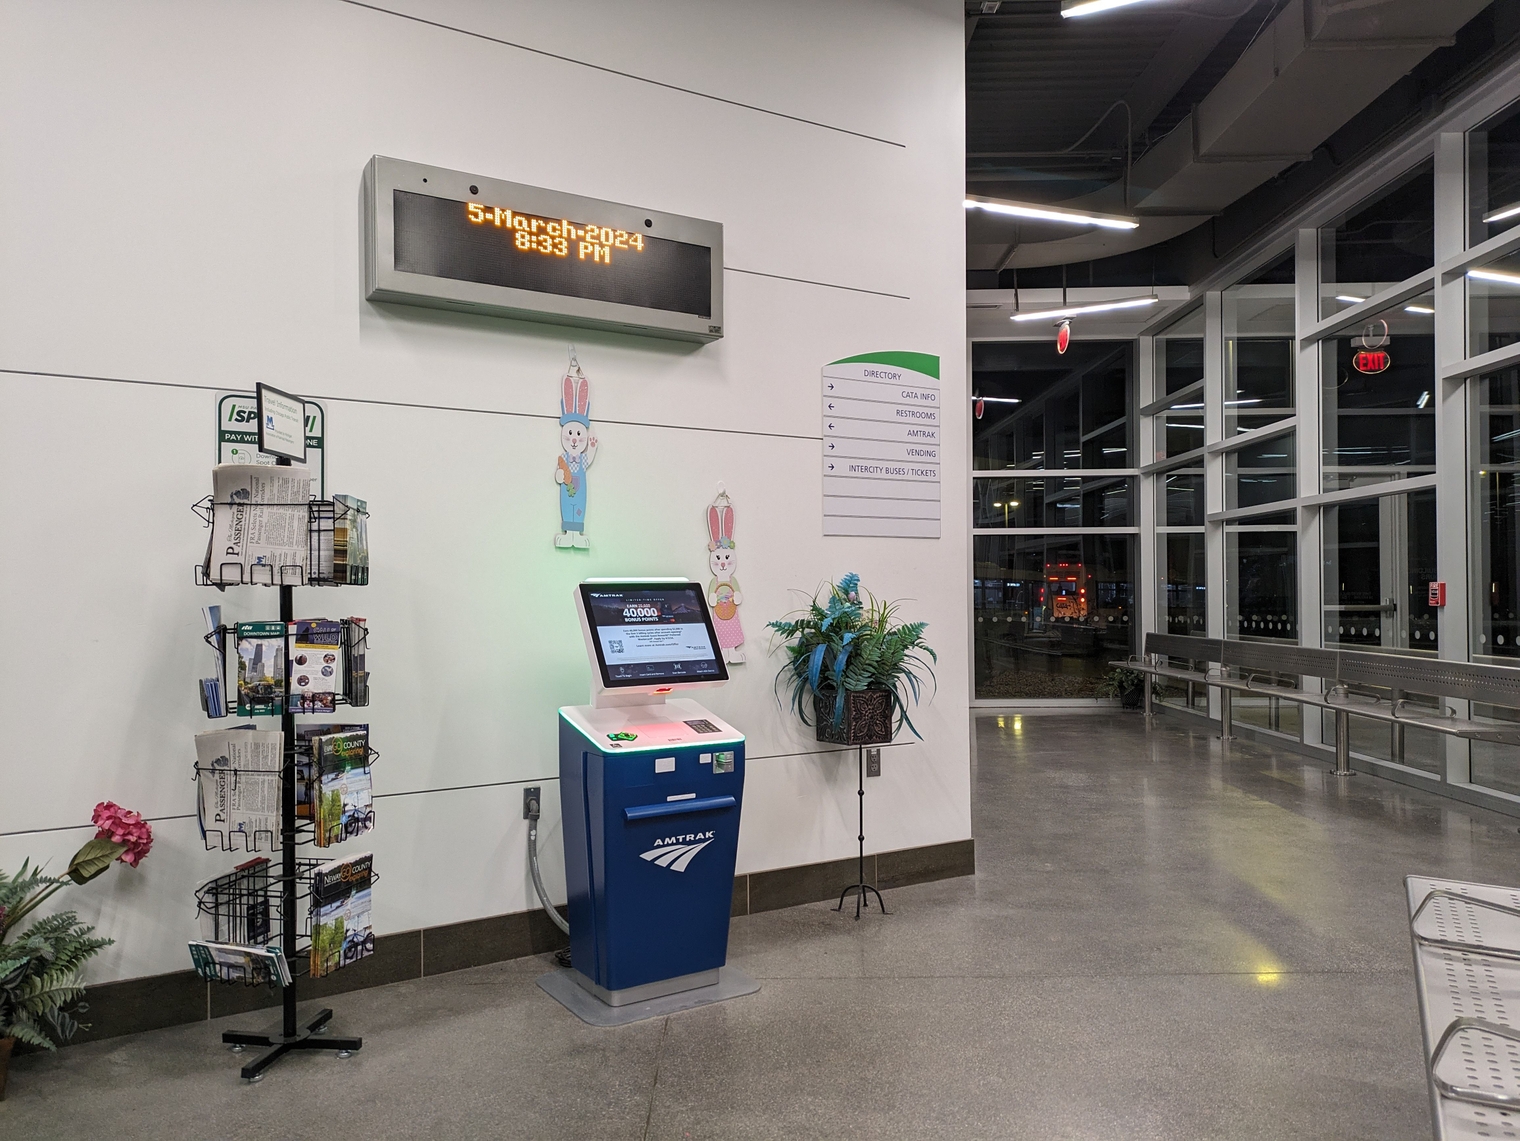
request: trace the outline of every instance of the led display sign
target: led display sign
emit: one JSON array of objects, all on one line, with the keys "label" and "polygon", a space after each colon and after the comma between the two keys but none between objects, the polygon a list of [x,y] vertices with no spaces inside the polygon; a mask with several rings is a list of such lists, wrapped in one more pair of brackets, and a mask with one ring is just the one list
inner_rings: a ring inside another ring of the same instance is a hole
[{"label": "led display sign", "polygon": [[456,309],[706,342],[722,336],[722,226],[715,223],[376,156],[365,172],[366,239],[366,296],[371,300]]}]

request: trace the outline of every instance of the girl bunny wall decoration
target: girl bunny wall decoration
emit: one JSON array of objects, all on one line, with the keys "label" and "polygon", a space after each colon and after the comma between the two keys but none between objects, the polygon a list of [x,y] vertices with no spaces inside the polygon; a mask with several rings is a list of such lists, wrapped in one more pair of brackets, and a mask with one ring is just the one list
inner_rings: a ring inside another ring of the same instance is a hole
[{"label": "girl bunny wall decoration", "polygon": [[731,502],[720,483],[717,497],[707,510],[709,565],[712,576],[707,589],[707,599],[712,609],[715,631],[726,662],[738,664],[747,660],[742,648],[744,635],[738,611],[743,599],[739,584],[733,573],[737,561],[733,536],[735,516]]},{"label": "girl bunny wall decoration", "polygon": [[589,384],[577,361],[572,348],[570,364],[563,379],[560,424],[561,456],[556,464],[554,478],[559,487],[561,529],[554,541],[557,548],[589,548],[589,541],[584,532],[588,494],[587,471],[595,459],[598,443],[589,421]]}]

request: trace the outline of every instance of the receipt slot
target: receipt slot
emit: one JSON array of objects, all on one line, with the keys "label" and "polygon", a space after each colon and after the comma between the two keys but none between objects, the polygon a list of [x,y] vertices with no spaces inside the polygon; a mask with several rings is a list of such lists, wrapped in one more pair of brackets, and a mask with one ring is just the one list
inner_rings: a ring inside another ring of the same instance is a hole
[{"label": "receipt slot", "polygon": [[[684,580],[592,580],[577,587],[576,600],[592,665],[592,705],[559,709],[560,771],[572,965],[567,974],[579,988],[609,1008],[622,1008],[680,994],[708,1001],[757,990],[720,988],[720,972],[738,975],[725,965],[744,780],[744,735],[693,700],[668,695],[724,684],[727,674],[701,586]],[[585,1011],[546,984],[544,988],[591,1022]]]}]

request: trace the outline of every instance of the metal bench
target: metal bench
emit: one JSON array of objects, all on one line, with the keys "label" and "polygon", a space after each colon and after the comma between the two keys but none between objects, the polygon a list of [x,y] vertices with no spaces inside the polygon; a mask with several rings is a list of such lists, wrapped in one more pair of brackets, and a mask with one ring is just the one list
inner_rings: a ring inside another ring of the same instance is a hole
[{"label": "metal bench", "polygon": [[[1219,690],[1222,740],[1233,738],[1233,695],[1243,692],[1335,713],[1335,776],[1351,776],[1349,717],[1354,715],[1394,725],[1396,734],[1413,727],[1460,738],[1520,746],[1520,723],[1458,715],[1453,710],[1431,710],[1399,697],[1389,702],[1378,695],[1354,692],[1352,686],[1364,686],[1520,709],[1520,668],[1492,666],[1401,655],[1150,633],[1145,638],[1143,657],[1109,663],[1144,674],[1144,707],[1147,717],[1152,716],[1156,680],[1175,680]],[[1279,675],[1318,679],[1321,685],[1314,690],[1292,688],[1260,679]],[[1162,658],[1206,664],[1203,670],[1159,664]]]},{"label": "metal bench", "polygon": [[1493,1138],[1520,1139],[1520,889],[1409,876],[1405,880],[1424,1053],[1435,1141]]}]

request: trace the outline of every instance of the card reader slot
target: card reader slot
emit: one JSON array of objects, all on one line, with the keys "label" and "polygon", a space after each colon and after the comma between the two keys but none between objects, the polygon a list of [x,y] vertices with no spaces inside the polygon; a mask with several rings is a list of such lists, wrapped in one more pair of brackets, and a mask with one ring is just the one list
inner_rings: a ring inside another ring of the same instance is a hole
[{"label": "card reader slot", "polygon": [[733,808],[736,804],[735,796],[727,795],[673,803],[662,803],[624,808],[625,820],[629,822],[640,820]]}]

